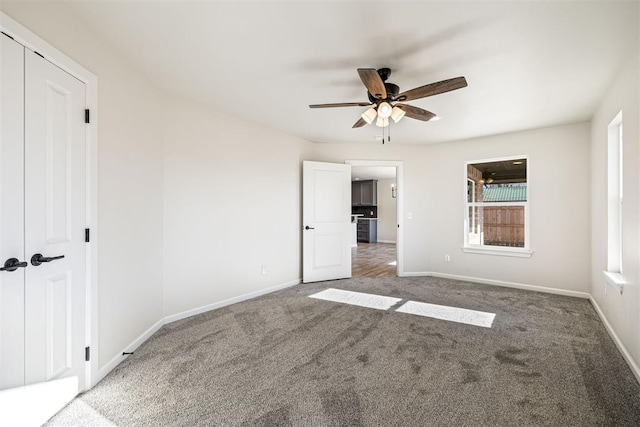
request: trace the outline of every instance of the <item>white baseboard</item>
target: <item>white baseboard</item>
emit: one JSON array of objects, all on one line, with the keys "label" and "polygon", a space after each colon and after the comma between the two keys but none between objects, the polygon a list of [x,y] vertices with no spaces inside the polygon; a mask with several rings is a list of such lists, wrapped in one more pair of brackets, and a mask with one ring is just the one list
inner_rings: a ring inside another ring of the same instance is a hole
[{"label": "white baseboard", "polygon": [[605,327],[607,331],[611,337],[625,360],[630,368],[636,379],[640,384],[640,368],[637,364],[612,327],[604,313],[599,306],[595,300],[592,296],[589,297],[590,301]]},{"label": "white baseboard", "polygon": [[401,275],[403,277],[419,277],[423,276],[428,277],[436,277],[485,284],[506,287],[553,294],[589,299],[591,294],[583,292],[544,287],[504,281],[448,274],[433,272],[406,272]]},{"label": "white baseboard", "polygon": [[164,319],[161,319],[144,332],[128,345],[104,366],[98,370],[96,378],[92,378],[92,382],[91,387],[95,386],[100,381],[120,363],[127,357],[122,354],[122,352],[132,352],[136,349],[164,325]]},{"label": "white baseboard", "polygon": [[165,324],[171,323],[182,319],[233,304],[251,299],[286,288],[300,284],[302,280],[298,279],[268,288],[252,292],[204,306],[167,316],[163,319]]},{"label": "white baseboard", "polygon": [[396,241],[390,240],[377,240],[378,243],[383,243],[396,244]]},{"label": "white baseboard", "polygon": [[[189,310],[162,318],[123,349],[124,352],[133,352],[163,326],[163,325],[212,310],[254,298],[283,289],[300,284],[301,280],[297,279],[279,285],[231,298],[215,303]],[[91,380],[91,389],[100,381],[120,363],[127,357],[120,352],[104,366],[98,370],[97,376]]]},{"label": "white baseboard", "polygon": [[431,273],[427,272],[401,272],[403,273],[398,273],[398,277],[427,277],[431,276]]}]

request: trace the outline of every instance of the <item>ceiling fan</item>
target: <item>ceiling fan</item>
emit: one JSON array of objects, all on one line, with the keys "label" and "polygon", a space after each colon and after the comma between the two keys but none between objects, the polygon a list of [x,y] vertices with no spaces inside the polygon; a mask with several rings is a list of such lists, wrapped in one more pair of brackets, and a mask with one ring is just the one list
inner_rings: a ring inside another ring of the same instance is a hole
[{"label": "ceiling fan", "polygon": [[381,68],[377,70],[372,68],[358,68],[358,73],[367,91],[369,102],[358,102],[323,104],[313,104],[308,106],[312,108],[325,108],[359,106],[370,106],[352,128],[358,128],[375,121],[375,125],[383,128],[389,126],[390,117],[396,124],[404,116],[423,121],[438,119],[435,113],[401,102],[419,99],[466,87],[467,83],[465,77],[458,77],[429,84],[399,93],[399,87],[395,84],[386,82],[391,74],[390,68]]}]

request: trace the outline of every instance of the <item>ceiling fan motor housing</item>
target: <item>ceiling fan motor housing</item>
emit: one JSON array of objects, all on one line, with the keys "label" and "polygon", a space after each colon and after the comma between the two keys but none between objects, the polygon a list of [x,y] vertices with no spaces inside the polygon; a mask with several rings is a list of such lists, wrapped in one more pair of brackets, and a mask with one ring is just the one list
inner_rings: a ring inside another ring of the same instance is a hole
[{"label": "ceiling fan motor housing", "polygon": [[[384,83],[387,94],[387,100],[392,97],[394,97],[398,95],[399,91],[399,86],[395,84],[391,83]],[[370,101],[370,102],[375,103],[379,100],[376,98],[368,92],[367,93],[368,97]]]},{"label": "ceiling fan motor housing", "polygon": [[386,67],[384,67],[376,70],[384,83],[390,76],[391,74],[391,69]]}]

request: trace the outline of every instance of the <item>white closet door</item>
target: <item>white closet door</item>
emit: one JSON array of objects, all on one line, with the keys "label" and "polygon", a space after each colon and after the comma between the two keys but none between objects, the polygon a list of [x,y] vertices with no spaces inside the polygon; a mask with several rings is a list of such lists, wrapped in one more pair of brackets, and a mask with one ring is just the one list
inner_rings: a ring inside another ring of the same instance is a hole
[{"label": "white closet door", "polygon": [[36,266],[32,261],[25,271],[25,384],[33,384],[71,376],[79,377],[79,384],[84,384],[85,371],[84,348],[85,344],[86,270],[86,245],[84,241],[84,227],[86,223],[86,204],[85,171],[86,163],[84,110],[86,105],[84,84],[27,49],[25,56],[25,252],[30,261],[37,253],[46,258],[65,256]]},{"label": "white closet door", "polygon": [[[13,258],[25,261],[24,240],[24,181],[23,162],[24,137],[23,133],[24,117],[23,81],[24,77],[24,47],[0,33],[0,207],[0,267],[4,266],[6,260]],[[26,268],[19,268],[14,271],[0,271],[0,390],[24,385],[24,280]]]}]

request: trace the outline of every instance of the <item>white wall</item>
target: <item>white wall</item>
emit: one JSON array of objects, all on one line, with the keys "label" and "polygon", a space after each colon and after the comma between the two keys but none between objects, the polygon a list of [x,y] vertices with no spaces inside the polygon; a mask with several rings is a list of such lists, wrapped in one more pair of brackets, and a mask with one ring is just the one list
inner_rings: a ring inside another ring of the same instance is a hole
[{"label": "white wall", "polygon": [[[434,160],[428,167],[429,178],[424,184],[426,193],[430,195],[429,224],[430,233],[428,241],[427,264],[431,270],[442,273],[483,278],[588,293],[590,244],[589,233],[589,188],[587,180],[589,165],[589,125],[583,123],[496,136],[437,146],[429,157]],[[465,253],[461,252],[463,233],[462,221],[466,190],[466,174],[465,161],[517,155],[528,155],[528,191],[530,211],[530,248],[534,253],[529,259]],[[443,262],[446,254],[451,254],[451,262]]]},{"label": "white wall", "polygon": [[161,317],[162,248],[162,156],[163,132],[159,125],[165,121],[163,107],[166,103],[155,88],[149,86],[146,79],[138,74],[101,39],[66,12],[65,5],[59,4],[3,1],[0,5],[2,11],[98,76],[98,151],[99,283],[100,308],[99,313],[100,340],[98,357],[100,368],[119,355],[127,345]]},{"label": "white wall", "polygon": [[[640,157],[639,101],[640,93],[638,56],[634,56],[628,63],[611,86],[593,118],[591,127],[592,139],[591,178],[592,217],[591,228],[592,248],[591,265],[592,273],[591,293],[616,333],[637,364],[640,365],[640,226],[640,174],[638,168]],[[622,294],[606,282],[602,272],[607,269],[607,129],[609,124],[620,110],[623,114],[623,139],[624,155],[623,174],[624,196],[623,219],[623,270],[625,279],[629,282],[624,288]]]},{"label": "white wall", "polygon": [[391,185],[396,185],[396,179],[379,179],[377,186],[377,196],[378,204],[377,208],[378,216],[377,233],[378,241],[392,242],[396,242],[397,224],[397,208],[396,199],[392,198]]},{"label": "white wall", "polygon": [[[182,104],[171,109],[168,122],[164,155],[164,315],[171,315],[252,292],[298,280],[301,276],[301,160],[311,143],[201,106]],[[261,274],[261,265],[267,265],[267,274]]]},{"label": "white wall", "polygon": [[[405,273],[417,274],[431,272],[583,292],[589,292],[590,274],[590,247],[589,224],[590,194],[587,180],[590,161],[589,123],[580,123],[463,141],[423,146],[384,144],[343,144],[317,145],[314,158],[343,163],[344,159],[391,160],[404,159],[404,213],[414,217],[410,220],[405,218],[404,243]],[[531,221],[531,248],[535,253],[529,259],[462,253],[465,180],[465,161],[516,155],[529,155],[529,178]],[[445,254],[451,255],[451,262],[444,263]]]},{"label": "white wall", "polygon": [[[301,277],[300,242],[301,158],[310,143],[206,108],[170,98],[154,87],[90,29],[75,20],[63,4],[2,2],[1,10],[97,75],[99,88],[98,166],[100,339],[99,346],[99,368],[121,359],[122,351],[163,317],[278,285],[295,282]],[[267,274],[261,274],[261,265],[267,265]]]}]

